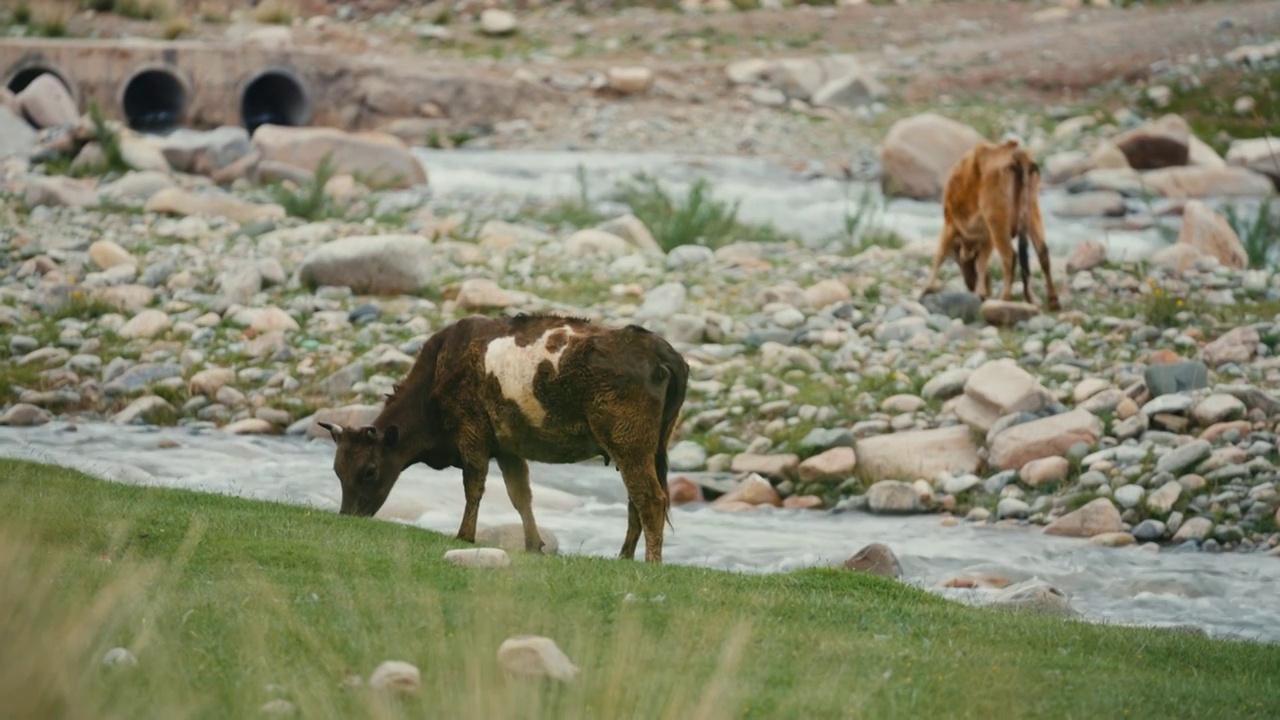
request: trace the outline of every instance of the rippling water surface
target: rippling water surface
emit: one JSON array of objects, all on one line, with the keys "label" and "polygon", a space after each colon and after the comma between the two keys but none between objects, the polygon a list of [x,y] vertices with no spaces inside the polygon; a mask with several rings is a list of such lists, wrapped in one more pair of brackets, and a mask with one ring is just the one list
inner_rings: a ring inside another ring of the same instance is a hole
[{"label": "rippling water surface", "polygon": [[[1049,537],[1032,530],[966,526],[943,527],[936,516],[889,518],[860,513],[834,514],[809,511],[766,510],[745,514],[684,507],[673,509],[674,532],[668,531],[663,557],[667,562],[760,573],[840,563],[869,542],[886,542],[900,558],[908,582],[969,602],[982,602],[985,591],[937,590],[938,583],[962,573],[989,572],[1018,580],[1039,578],[1063,590],[1083,617],[1092,621],[1170,626],[1195,625],[1215,635],[1280,642],[1280,605],[1274,598],[1280,579],[1280,559],[1257,554],[1153,553],[1133,548],[1101,549],[1079,540]],[[55,423],[37,428],[0,428],[0,456],[36,459],[76,468],[106,479],[290,502],[335,511],[341,494],[332,470],[333,444],[294,438],[234,436],[218,431],[124,427],[102,424],[69,425]],[[540,524],[556,532],[563,553],[614,556],[620,547],[626,524],[625,493],[615,469],[598,463],[561,466],[534,464],[531,469],[536,517]],[[455,533],[464,505],[460,471],[435,472],[421,466],[405,471],[382,514],[440,532]],[[480,513],[481,526],[520,522],[494,466]],[[162,441],[176,441],[177,447],[161,448]]]}]

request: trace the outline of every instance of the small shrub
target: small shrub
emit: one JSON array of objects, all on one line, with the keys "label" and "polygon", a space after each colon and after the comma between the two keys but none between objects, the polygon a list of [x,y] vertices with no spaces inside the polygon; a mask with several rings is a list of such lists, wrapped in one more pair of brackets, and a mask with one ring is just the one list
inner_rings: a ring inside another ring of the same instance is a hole
[{"label": "small shrub", "polygon": [[177,13],[172,0],[113,0],[115,14],[128,18],[139,20],[161,20],[172,16]]},{"label": "small shrub", "polygon": [[19,2],[14,8],[11,13],[11,22],[18,25],[29,25],[32,21],[33,17],[33,13],[30,5],[25,2]]},{"label": "small shrub", "polygon": [[1270,257],[1272,249],[1280,237],[1280,214],[1274,213],[1272,203],[1264,201],[1259,207],[1257,214],[1250,219],[1241,214],[1236,205],[1230,204],[1223,207],[1223,215],[1240,239],[1248,257],[1249,268],[1258,269],[1266,268],[1273,264]]},{"label": "small shrub", "polygon": [[106,164],[106,172],[127,173],[131,169],[124,158],[118,134],[107,125],[99,107],[96,102],[89,102],[89,115],[94,128],[95,139],[102,149]]},{"label": "small shrub", "polygon": [[789,238],[770,225],[747,224],[737,221],[739,202],[728,203],[712,198],[710,184],[704,177],[693,182],[683,200],[674,198],[653,178],[641,171],[619,187],[614,199],[627,204],[635,215],[647,225],[662,248],[668,251],[679,245],[694,244],[715,248],[737,241],[779,241]]},{"label": "small shrub", "polygon": [[253,17],[258,23],[269,24],[290,25],[298,14],[297,6],[287,0],[265,0],[255,8]]},{"label": "small shrub", "polygon": [[162,36],[167,40],[173,40],[183,36],[191,32],[193,26],[190,18],[184,15],[174,15],[166,20],[162,29]]},{"label": "small shrub", "polygon": [[283,207],[288,215],[299,217],[308,221],[317,221],[344,217],[344,212],[325,191],[326,185],[336,172],[331,159],[331,154],[327,154],[321,160],[312,178],[294,190],[280,184],[273,186],[272,193],[274,201]]},{"label": "small shrub", "polygon": [[1150,293],[1142,294],[1139,304],[1141,312],[1147,323],[1160,328],[1169,328],[1179,325],[1178,315],[1190,309],[1187,302],[1184,298],[1174,295],[1158,285],[1153,278],[1147,281],[1151,289]]}]

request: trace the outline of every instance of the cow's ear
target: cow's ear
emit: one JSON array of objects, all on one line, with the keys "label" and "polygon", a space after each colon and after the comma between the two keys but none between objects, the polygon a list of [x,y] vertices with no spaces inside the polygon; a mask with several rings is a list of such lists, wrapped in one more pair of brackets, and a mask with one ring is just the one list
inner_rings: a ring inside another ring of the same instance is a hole
[{"label": "cow's ear", "polygon": [[398,427],[395,425],[391,425],[383,430],[381,440],[383,447],[389,448],[393,446],[398,442],[399,436]]}]

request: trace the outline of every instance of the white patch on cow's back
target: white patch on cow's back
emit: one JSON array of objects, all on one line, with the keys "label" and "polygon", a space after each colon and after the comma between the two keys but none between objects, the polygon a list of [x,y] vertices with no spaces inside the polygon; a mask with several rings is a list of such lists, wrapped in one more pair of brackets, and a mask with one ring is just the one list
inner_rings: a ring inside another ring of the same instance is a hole
[{"label": "white patch on cow's back", "polygon": [[554,351],[548,350],[548,343],[554,335],[574,335],[573,329],[566,325],[548,329],[537,339],[523,347],[517,345],[514,337],[504,337],[493,340],[487,345],[484,361],[486,371],[497,380],[504,397],[515,402],[532,425],[541,427],[547,412],[536,396],[534,390],[534,380],[540,365],[548,360],[558,372],[560,359],[568,345],[565,341]]}]

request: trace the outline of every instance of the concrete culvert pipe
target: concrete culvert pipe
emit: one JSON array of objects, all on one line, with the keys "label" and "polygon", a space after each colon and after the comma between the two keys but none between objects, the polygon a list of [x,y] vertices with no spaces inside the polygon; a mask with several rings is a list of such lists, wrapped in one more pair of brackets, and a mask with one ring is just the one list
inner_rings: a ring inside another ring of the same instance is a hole
[{"label": "concrete culvert pipe", "polygon": [[304,126],[311,120],[311,101],[301,81],[291,72],[281,69],[265,70],[253,77],[244,87],[241,100],[242,123],[251,135],[262,124],[270,124],[286,126]]},{"label": "concrete culvert pipe", "polygon": [[7,88],[16,95],[24,90],[39,76],[45,74],[50,74],[57,78],[62,85],[72,92],[71,88],[64,78],[52,68],[43,66],[28,66],[15,71],[10,74],[6,84]]},{"label": "concrete culvert pipe", "polygon": [[142,132],[168,132],[178,127],[184,119],[188,103],[188,89],[186,83],[173,71],[161,68],[148,68],[135,73],[125,82],[121,101],[124,117],[129,128]]}]

